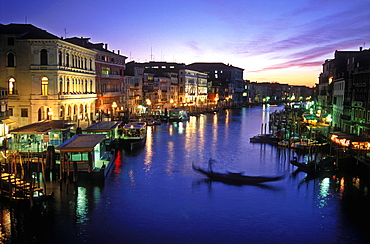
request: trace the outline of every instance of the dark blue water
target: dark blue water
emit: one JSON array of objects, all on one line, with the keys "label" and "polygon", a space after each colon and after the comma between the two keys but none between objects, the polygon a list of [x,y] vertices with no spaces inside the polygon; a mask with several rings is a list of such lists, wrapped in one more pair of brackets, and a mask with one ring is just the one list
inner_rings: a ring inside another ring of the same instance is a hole
[{"label": "dark blue water", "polygon": [[[4,220],[2,224],[4,239],[21,240],[27,238],[33,242],[58,243],[310,243],[368,243],[367,234],[370,202],[367,193],[369,184],[363,178],[352,174],[307,180],[305,172],[294,174],[295,168],[289,164],[289,160],[295,155],[293,151],[281,150],[269,145],[253,144],[249,142],[249,138],[261,132],[261,123],[268,122],[269,114],[280,107],[254,107],[223,111],[215,115],[209,114],[183,122],[150,127],[146,144],[143,150],[134,154],[121,153],[103,187],[82,185],[75,189],[69,186],[67,195],[65,185],[62,192],[56,191],[56,200],[47,206],[44,214],[36,219],[25,215],[26,222],[14,224],[17,229],[8,232]],[[192,170],[191,163],[207,167],[207,162],[210,157],[216,160],[213,170],[223,172],[229,171],[242,172],[249,175],[287,175],[285,179],[258,186],[251,185],[237,186],[209,181]],[[7,209],[3,209],[3,220]]]}]

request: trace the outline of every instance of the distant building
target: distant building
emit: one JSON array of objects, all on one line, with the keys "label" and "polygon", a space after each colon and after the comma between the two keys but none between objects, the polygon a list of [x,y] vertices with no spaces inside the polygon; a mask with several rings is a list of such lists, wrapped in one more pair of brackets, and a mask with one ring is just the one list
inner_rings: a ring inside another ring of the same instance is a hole
[{"label": "distant building", "polygon": [[222,63],[194,63],[187,65],[187,69],[197,70],[206,73],[208,76],[208,95],[211,101],[212,100],[216,99],[220,101],[228,100],[234,103],[243,103],[243,94],[245,91],[245,83],[243,79],[243,73],[244,69],[236,67]]},{"label": "distant building", "polygon": [[191,69],[187,69],[185,64],[181,63],[159,62],[150,61],[152,62],[141,63],[131,62],[127,63],[127,70],[131,67],[140,67],[144,68],[144,74],[143,91],[144,101],[150,101],[152,110],[164,110],[173,107],[185,106],[202,105],[206,104],[208,99],[207,96],[208,91],[207,84],[207,74]]},{"label": "distant building", "polygon": [[304,86],[293,86],[286,84],[282,84],[274,82],[271,83],[267,82],[250,82],[248,85],[248,91],[250,98],[249,103],[269,103],[273,104],[278,103],[288,103],[292,101],[306,101],[312,99],[314,89]]},{"label": "distant building", "polygon": [[142,111],[142,106],[145,101],[143,97],[143,86],[144,72],[144,68],[140,66],[135,66],[135,62],[130,62],[126,64],[124,80],[124,90],[126,94],[125,99],[125,106],[127,109],[128,116],[135,115],[133,116],[139,115]]},{"label": "distant building", "polygon": [[185,89],[180,89],[179,96],[179,102],[180,106],[203,106],[207,105],[208,101],[207,84],[207,74],[202,72],[189,69],[180,69],[179,72],[179,85]]}]

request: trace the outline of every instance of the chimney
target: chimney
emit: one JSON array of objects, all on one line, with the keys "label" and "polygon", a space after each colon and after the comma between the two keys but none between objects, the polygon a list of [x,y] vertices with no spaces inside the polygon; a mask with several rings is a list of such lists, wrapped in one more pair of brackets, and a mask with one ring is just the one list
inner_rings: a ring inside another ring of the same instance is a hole
[{"label": "chimney", "polygon": [[362,51],[363,49],[363,47],[359,47],[359,50]]},{"label": "chimney", "polygon": [[118,54],[119,56],[120,54],[120,50],[117,50]]},{"label": "chimney", "polygon": [[107,42],[105,45],[105,49],[107,50],[108,46]]}]

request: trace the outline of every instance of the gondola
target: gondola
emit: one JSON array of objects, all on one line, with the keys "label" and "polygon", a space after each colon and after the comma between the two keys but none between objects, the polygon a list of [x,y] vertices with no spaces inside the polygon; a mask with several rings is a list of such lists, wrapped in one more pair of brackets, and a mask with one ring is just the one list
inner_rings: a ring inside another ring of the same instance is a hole
[{"label": "gondola", "polygon": [[280,176],[271,177],[267,176],[248,176],[244,175],[241,173],[235,173],[231,172],[225,173],[218,173],[211,171],[213,170],[208,171],[204,170],[199,167],[196,167],[193,162],[192,166],[193,170],[197,172],[207,176],[208,178],[212,180],[231,184],[242,185],[248,185],[259,184],[267,182],[275,181],[283,179],[285,177],[284,175]]},{"label": "gondola", "polygon": [[299,162],[298,161],[296,157],[294,157],[290,162],[291,164],[295,166],[301,171],[310,174],[322,172],[333,172],[337,170],[337,166],[336,161],[334,157],[326,157],[321,160],[322,161],[316,162],[311,162],[307,163]]}]

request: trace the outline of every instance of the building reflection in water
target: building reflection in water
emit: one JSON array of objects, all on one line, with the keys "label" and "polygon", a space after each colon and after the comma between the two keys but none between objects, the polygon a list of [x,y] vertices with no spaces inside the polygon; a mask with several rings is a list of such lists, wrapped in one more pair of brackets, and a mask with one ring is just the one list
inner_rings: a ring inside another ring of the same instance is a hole
[{"label": "building reflection in water", "polygon": [[0,236],[0,241],[1,243],[5,243],[10,239],[12,232],[12,220],[11,213],[9,209],[4,208],[1,212],[1,217]]},{"label": "building reflection in water", "polygon": [[168,143],[167,141],[167,149],[168,159],[166,165],[166,173],[172,174],[174,169],[174,164],[176,157],[174,147],[174,143],[173,141],[169,141]]},{"label": "building reflection in water", "polygon": [[323,179],[322,179],[319,185],[319,191],[318,200],[319,198],[318,207],[320,208],[324,208],[328,203],[328,198],[330,194],[329,192],[330,188],[330,178],[325,178]]},{"label": "building reflection in water", "polygon": [[146,151],[144,161],[144,166],[145,172],[149,172],[150,171],[152,166],[153,150],[153,131],[151,126],[148,126],[147,133],[146,145],[145,146]]},{"label": "building reflection in water", "polygon": [[77,189],[77,193],[76,212],[76,222],[77,224],[81,224],[87,221],[88,219],[87,215],[89,211],[88,210],[88,201],[87,197],[86,188],[84,187],[78,187]]}]

